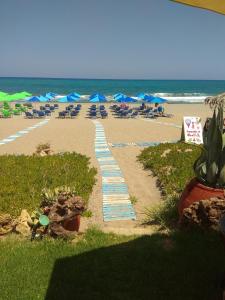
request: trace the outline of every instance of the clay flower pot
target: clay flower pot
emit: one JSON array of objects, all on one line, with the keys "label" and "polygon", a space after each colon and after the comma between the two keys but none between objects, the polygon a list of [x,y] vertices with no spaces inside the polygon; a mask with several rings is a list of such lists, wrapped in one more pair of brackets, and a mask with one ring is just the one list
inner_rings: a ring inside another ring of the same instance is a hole
[{"label": "clay flower pot", "polygon": [[65,229],[69,231],[77,231],[77,232],[79,231],[80,223],[80,215],[77,215],[71,219],[67,220],[66,219],[63,223],[64,230]]},{"label": "clay flower pot", "polygon": [[188,207],[195,202],[196,202],[214,197],[224,197],[224,190],[222,189],[218,189],[209,187],[202,184],[196,179],[198,178],[193,178],[187,185],[184,190],[180,198],[180,200],[178,204],[178,209],[179,215],[181,218],[184,209]]}]

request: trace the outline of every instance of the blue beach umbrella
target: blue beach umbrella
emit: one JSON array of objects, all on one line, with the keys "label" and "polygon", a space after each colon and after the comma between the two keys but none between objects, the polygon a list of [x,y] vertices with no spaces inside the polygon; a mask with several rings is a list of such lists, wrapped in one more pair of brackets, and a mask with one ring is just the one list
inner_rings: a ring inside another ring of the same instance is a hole
[{"label": "blue beach umbrella", "polygon": [[146,102],[150,102],[154,99],[156,98],[152,95],[145,95],[144,99]]},{"label": "blue beach umbrella", "polygon": [[30,102],[40,102],[39,96],[34,96],[30,98],[27,100]]},{"label": "blue beach umbrella", "polygon": [[158,97],[154,97],[151,101],[148,102],[152,103],[156,103],[161,104],[168,102],[168,100]]},{"label": "blue beach umbrella", "polygon": [[142,100],[145,100],[146,97],[148,97],[148,95],[144,93],[139,93],[135,96],[138,98]]},{"label": "blue beach umbrella", "polygon": [[89,97],[90,102],[106,102],[106,97],[104,95],[100,94],[94,94]]},{"label": "blue beach umbrella", "polygon": [[73,102],[77,101],[79,99],[71,96],[72,95],[68,95],[64,97],[59,99],[58,102],[62,103]]},{"label": "blue beach umbrella", "polygon": [[58,100],[59,103],[67,103],[68,101],[67,96],[63,97],[59,99]]},{"label": "blue beach umbrella", "polygon": [[49,99],[50,100],[54,99],[56,95],[56,94],[50,92],[48,93],[47,93],[43,96]]},{"label": "blue beach umbrella", "polygon": [[48,94],[46,94],[43,96],[49,100],[47,101],[52,101],[50,100],[54,99],[54,97]]},{"label": "blue beach umbrella", "polygon": [[72,93],[67,96],[75,97],[74,98],[78,99],[82,96],[81,95],[75,92]]},{"label": "blue beach umbrella", "polygon": [[118,100],[122,98],[126,98],[127,96],[126,95],[121,93],[118,93],[113,96],[114,100]]},{"label": "blue beach umbrella", "polygon": [[123,102],[126,103],[124,102],[128,103],[132,103],[138,101],[136,99],[129,97],[123,97],[117,100],[119,102]]},{"label": "blue beach umbrella", "polygon": [[49,100],[49,98],[42,95],[41,95],[38,97],[40,102],[48,102]]}]

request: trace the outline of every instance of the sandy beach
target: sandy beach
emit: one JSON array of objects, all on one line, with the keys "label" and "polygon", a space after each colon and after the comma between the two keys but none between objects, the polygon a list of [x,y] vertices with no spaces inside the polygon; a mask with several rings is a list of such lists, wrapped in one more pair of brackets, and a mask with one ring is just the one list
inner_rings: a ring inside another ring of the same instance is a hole
[{"label": "sandy beach", "polygon": [[[93,121],[86,116],[88,108],[91,104],[83,104],[80,114],[76,119],[57,119],[58,114],[57,110],[50,118],[49,122],[41,126],[18,138],[13,141],[0,146],[0,154],[25,154],[29,155],[34,152],[38,144],[49,142],[54,152],[75,151],[81,153],[90,157],[91,165],[98,169],[97,182],[95,186],[89,202],[89,209],[93,212],[93,217],[85,220],[82,225],[82,231],[91,224],[97,224],[105,231],[114,229],[122,233],[140,231],[139,225],[145,217],[144,213],[145,208],[161,200],[160,194],[156,186],[156,179],[152,177],[149,171],[145,171],[137,160],[137,156],[144,147],[133,146],[132,143],[149,142],[174,141],[180,138],[181,131],[178,127],[182,125],[182,120],[183,116],[197,116],[201,117],[203,125],[206,117],[211,116],[211,112],[208,106],[201,104],[179,104],[175,105],[169,104],[165,105],[165,112],[175,115],[171,118],[162,117],[152,120],[145,119],[141,116],[135,119],[119,119],[112,115],[109,109],[110,104],[105,104],[110,116],[106,119],[98,119],[104,128],[107,141],[112,152],[113,156],[118,163],[122,171],[129,190],[129,194],[137,199],[137,203],[134,206],[136,213],[137,221],[123,221],[103,222],[102,211],[102,198],[101,185],[102,185],[98,161],[96,160],[94,148],[95,128]],[[22,116],[14,116],[13,118],[7,119],[0,119],[0,140],[5,138],[42,121],[39,119],[30,120],[26,119]],[[117,144],[119,143],[130,143],[123,147],[112,147],[112,144]],[[60,105],[60,110],[66,105]]]}]

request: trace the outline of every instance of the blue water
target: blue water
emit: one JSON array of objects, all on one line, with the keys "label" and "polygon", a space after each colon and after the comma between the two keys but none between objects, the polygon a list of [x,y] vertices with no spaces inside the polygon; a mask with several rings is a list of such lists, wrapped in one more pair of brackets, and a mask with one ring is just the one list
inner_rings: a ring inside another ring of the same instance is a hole
[{"label": "blue water", "polygon": [[0,78],[0,91],[11,93],[23,91],[27,91],[35,95],[43,94],[50,91],[62,95],[68,94],[72,92],[77,92],[83,95],[89,95],[98,92],[105,94],[107,96],[111,96],[116,93],[121,92],[133,97],[138,93],[142,92],[152,94],[157,94],[160,96],[167,98],[172,101],[182,101],[186,99],[189,102],[201,100],[205,96],[214,95],[225,91],[225,80],[214,80],[216,81],[206,80],[115,80],[71,79],[23,78]]}]

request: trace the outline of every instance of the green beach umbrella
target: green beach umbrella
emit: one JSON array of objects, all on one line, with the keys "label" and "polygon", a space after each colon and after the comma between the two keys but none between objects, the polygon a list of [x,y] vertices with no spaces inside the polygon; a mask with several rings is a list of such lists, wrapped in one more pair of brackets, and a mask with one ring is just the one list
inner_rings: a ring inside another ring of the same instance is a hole
[{"label": "green beach umbrella", "polygon": [[0,92],[0,96],[5,96],[9,94],[1,91]]},{"label": "green beach umbrella", "polygon": [[20,93],[23,94],[25,97],[29,97],[33,95],[32,94],[28,92],[24,91]]}]

